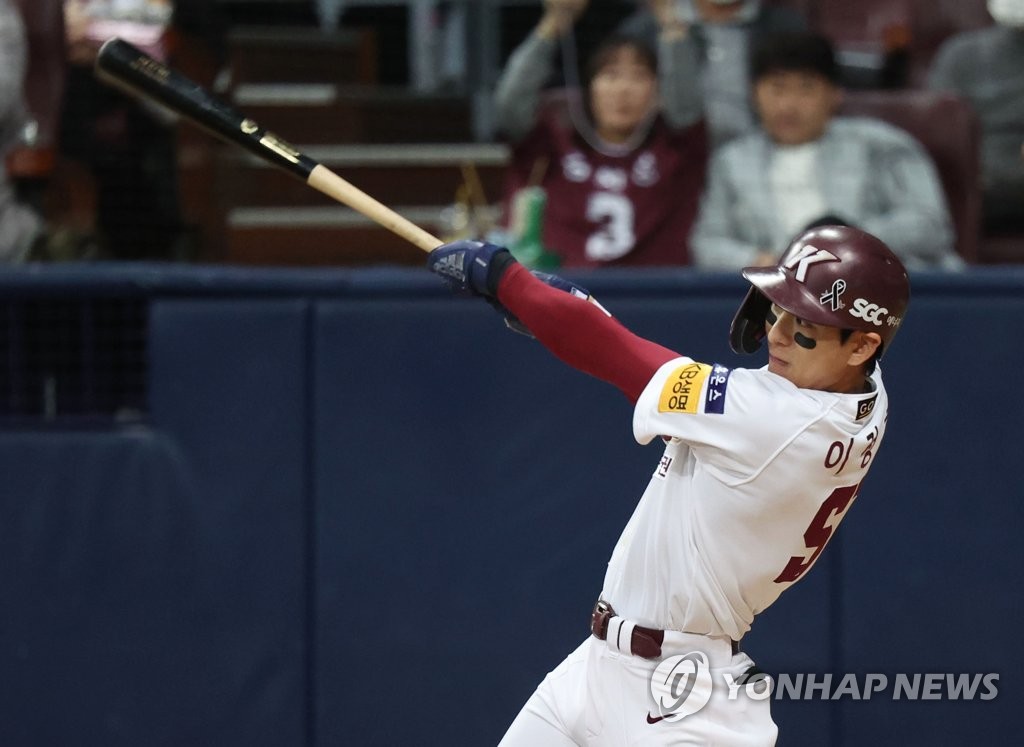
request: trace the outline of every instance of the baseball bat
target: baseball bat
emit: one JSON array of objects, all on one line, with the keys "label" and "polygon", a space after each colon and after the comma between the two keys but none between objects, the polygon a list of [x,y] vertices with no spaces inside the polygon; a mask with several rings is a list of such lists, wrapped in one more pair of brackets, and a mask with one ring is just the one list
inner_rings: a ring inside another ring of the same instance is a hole
[{"label": "baseball bat", "polygon": [[98,78],[135,96],[151,100],[184,117],[225,141],[240,146],[264,161],[287,171],[329,197],[348,206],[426,252],[440,246],[443,242],[356,187],[346,180],[218,99],[201,86],[121,39],[112,37],[101,46],[95,61],[95,70]]}]

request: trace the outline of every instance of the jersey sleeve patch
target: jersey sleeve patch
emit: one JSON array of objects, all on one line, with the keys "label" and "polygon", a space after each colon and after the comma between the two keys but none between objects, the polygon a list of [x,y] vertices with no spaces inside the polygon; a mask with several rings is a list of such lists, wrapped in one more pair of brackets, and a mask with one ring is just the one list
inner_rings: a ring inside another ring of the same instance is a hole
[{"label": "jersey sleeve patch", "polygon": [[662,413],[694,413],[698,412],[700,394],[703,384],[712,371],[712,367],[705,364],[693,362],[682,365],[675,369],[667,378],[659,398],[658,411]]},{"label": "jersey sleeve patch", "polygon": [[731,370],[719,364],[715,364],[711,372],[707,389],[704,413],[723,414],[725,407],[726,397],[725,397]]}]

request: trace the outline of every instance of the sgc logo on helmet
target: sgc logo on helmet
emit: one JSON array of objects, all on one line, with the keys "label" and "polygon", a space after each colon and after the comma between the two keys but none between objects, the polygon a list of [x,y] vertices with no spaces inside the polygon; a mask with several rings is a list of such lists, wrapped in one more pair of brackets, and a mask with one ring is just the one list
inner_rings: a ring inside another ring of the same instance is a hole
[{"label": "sgc logo on helmet", "polygon": [[850,310],[849,315],[860,318],[867,322],[879,326],[883,326],[882,317],[888,313],[888,309],[871,302],[863,298],[858,298],[853,302],[853,306]]}]

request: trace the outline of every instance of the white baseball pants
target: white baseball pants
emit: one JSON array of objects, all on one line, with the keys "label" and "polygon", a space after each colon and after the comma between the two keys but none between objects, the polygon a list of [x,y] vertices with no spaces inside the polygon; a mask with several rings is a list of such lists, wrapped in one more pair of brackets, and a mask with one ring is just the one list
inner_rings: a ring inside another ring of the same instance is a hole
[{"label": "white baseball pants", "polygon": [[[771,747],[776,741],[778,730],[770,715],[770,698],[755,699],[747,696],[742,687],[732,691],[727,683],[739,680],[754,663],[745,653],[732,654],[727,641],[706,651],[711,671],[711,699],[699,710],[678,720],[660,719],[649,684],[660,662],[622,653],[604,641],[589,637],[553,671],[548,674],[521,710],[500,743],[500,747],[600,747],[702,745],[749,747]],[[674,655],[707,649],[708,638],[667,631],[662,661]]]}]

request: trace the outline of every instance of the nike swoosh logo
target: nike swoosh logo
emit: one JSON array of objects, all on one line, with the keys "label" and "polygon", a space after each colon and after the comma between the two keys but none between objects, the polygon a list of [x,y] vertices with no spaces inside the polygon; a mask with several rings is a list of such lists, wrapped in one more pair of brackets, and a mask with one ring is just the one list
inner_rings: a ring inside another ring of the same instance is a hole
[{"label": "nike swoosh logo", "polygon": [[655,724],[663,720],[664,720],[665,716],[653,717],[648,712],[647,719],[647,724]]}]

